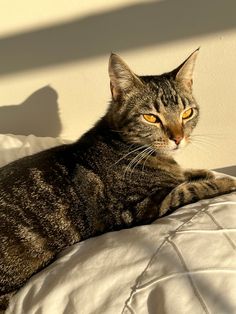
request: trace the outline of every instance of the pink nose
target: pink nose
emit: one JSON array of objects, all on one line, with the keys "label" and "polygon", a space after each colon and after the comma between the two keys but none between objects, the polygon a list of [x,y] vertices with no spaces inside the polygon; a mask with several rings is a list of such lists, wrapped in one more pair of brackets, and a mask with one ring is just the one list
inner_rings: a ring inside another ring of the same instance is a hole
[{"label": "pink nose", "polygon": [[179,135],[175,136],[172,140],[177,144],[175,145],[179,145],[181,141],[183,138],[181,135]]}]

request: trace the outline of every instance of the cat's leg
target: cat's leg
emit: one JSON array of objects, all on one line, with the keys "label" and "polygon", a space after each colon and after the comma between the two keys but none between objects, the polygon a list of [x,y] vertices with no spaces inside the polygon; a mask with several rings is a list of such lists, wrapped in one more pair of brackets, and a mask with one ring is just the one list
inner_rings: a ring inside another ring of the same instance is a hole
[{"label": "cat's leg", "polygon": [[162,216],[168,212],[168,211],[172,211],[180,207],[197,201],[202,199],[206,199],[210,198],[235,191],[236,191],[236,180],[226,177],[221,178],[214,178],[207,180],[192,181],[183,183],[179,185],[170,192],[161,203],[159,211],[159,216]]},{"label": "cat's leg", "polygon": [[207,179],[211,179],[215,177],[213,173],[211,171],[203,169],[188,169],[184,171],[184,175],[187,181],[193,181]]}]

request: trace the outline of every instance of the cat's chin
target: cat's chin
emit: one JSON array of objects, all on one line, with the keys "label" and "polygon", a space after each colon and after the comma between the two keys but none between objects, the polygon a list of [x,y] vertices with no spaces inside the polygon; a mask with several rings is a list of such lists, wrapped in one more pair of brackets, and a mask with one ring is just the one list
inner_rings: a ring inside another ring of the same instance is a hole
[{"label": "cat's chin", "polygon": [[188,142],[187,138],[184,137],[181,142],[177,145],[176,143],[173,143],[173,140],[170,146],[170,151],[174,154],[179,152],[183,150],[181,149],[184,149],[188,143]]},{"label": "cat's chin", "polygon": [[181,142],[179,145],[173,144],[169,145],[167,148],[162,150],[161,153],[167,155],[175,155],[181,152],[186,146],[187,142],[185,141]]},{"label": "cat's chin", "polygon": [[175,156],[180,153],[183,149],[183,147],[177,147],[177,148],[170,151],[170,155]]},{"label": "cat's chin", "polygon": [[172,149],[168,149],[160,151],[158,152],[161,153],[163,155],[169,156],[173,156],[176,155],[182,151],[182,149],[177,147],[178,148]]}]

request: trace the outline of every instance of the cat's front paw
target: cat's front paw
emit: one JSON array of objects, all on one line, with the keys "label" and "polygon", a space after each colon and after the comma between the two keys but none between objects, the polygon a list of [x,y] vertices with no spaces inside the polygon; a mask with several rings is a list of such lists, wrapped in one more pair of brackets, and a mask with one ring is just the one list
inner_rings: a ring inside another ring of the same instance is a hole
[{"label": "cat's front paw", "polygon": [[217,182],[218,188],[221,193],[228,193],[236,191],[236,179],[235,179],[228,177],[221,177],[223,178],[219,178],[215,179],[215,182]]},{"label": "cat's front paw", "polygon": [[187,181],[194,181],[210,179],[216,178],[215,177],[214,173],[208,170],[202,169],[188,169],[190,170],[185,170],[184,174]]}]

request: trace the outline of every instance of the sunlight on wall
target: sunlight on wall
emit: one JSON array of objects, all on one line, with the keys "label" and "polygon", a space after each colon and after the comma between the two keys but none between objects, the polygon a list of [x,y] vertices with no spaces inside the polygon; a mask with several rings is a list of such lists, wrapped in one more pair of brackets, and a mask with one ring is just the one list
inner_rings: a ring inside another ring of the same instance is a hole
[{"label": "sunlight on wall", "polygon": [[81,17],[118,8],[126,5],[127,4],[149,2],[144,0],[119,0],[114,1],[100,0],[90,0],[86,1],[78,0],[67,0],[47,1],[49,0],[32,1],[28,0],[14,1],[14,6],[12,6],[12,2],[5,0],[1,4],[1,13],[0,11],[1,21],[0,36],[4,36],[34,29],[41,27],[69,21],[75,18]]}]

